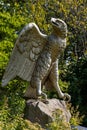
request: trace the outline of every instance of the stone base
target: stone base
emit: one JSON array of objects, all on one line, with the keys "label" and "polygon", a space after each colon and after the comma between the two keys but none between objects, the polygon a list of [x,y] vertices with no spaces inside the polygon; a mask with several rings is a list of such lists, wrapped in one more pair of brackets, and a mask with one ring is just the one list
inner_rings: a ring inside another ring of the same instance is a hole
[{"label": "stone base", "polygon": [[38,123],[43,127],[47,124],[53,121],[55,121],[55,119],[53,115],[54,115],[55,112],[59,110],[60,111],[61,109],[62,113],[62,117],[63,115],[65,120],[67,122],[69,122],[69,121],[71,117],[71,115],[69,111],[66,106],[65,101],[63,101],[56,99],[51,99],[47,100],[50,102],[47,104],[44,103],[44,102],[37,100],[29,99],[31,100],[28,100],[27,99],[25,108],[24,113],[24,118],[29,120],[34,123],[38,122],[36,123]]}]

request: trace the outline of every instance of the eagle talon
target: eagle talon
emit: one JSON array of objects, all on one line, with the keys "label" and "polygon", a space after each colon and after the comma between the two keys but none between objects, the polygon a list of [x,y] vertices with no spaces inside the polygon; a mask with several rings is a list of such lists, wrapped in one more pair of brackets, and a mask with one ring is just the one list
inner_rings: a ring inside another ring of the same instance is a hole
[{"label": "eagle talon", "polygon": [[64,96],[63,99],[68,102],[71,100],[71,96],[69,94],[65,93],[64,92]]},{"label": "eagle talon", "polygon": [[[42,101],[43,103],[48,104],[49,103],[49,101],[48,102],[47,95],[45,93],[42,93],[42,96],[38,96],[37,100]],[[43,96],[43,97],[42,97]]]}]

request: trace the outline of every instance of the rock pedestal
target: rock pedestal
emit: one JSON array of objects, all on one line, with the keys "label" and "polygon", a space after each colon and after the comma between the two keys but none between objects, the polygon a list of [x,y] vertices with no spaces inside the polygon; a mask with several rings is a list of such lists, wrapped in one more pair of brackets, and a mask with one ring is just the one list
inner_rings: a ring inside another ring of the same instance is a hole
[{"label": "rock pedestal", "polygon": [[51,99],[47,100],[50,102],[47,104],[43,103],[42,101],[30,99],[31,100],[28,100],[27,99],[25,108],[24,113],[24,118],[29,120],[34,123],[38,122],[36,123],[38,123],[43,127],[47,124],[53,121],[55,121],[55,120],[54,116],[53,116],[55,112],[59,110],[60,112],[60,110],[62,111],[62,115],[60,116],[64,116],[66,122],[69,122],[71,115],[69,111],[66,106],[65,101],[63,101],[56,99]]}]

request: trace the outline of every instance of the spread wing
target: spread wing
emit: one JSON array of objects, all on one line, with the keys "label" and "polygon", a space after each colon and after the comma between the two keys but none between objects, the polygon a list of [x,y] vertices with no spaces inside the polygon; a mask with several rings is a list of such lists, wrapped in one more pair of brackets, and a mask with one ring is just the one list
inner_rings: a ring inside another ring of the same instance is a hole
[{"label": "spread wing", "polygon": [[2,81],[2,86],[8,85],[7,84],[9,81],[17,76],[21,77],[23,80],[30,81],[31,77],[35,67],[36,62],[46,43],[47,39],[47,35],[42,34],[39,29],[37,25],[35,23],[31,23],[27,25],[23,28],[23,29],[19,35],[19,36],[15,44],[15,46],[12,52],[12,53],[9,63],[7,67],[4,75]]}]

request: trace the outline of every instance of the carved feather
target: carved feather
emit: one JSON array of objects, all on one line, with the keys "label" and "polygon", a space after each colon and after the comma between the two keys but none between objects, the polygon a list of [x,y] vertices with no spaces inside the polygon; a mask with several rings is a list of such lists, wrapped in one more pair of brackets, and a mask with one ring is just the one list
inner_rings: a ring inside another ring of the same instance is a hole
[{"label": "carved feather", "polygon": [[35,65],[37,60],[45,45],[47,41],[47,35],[42,34],[39,29],[37,25],[35,23],[31,23],[27,25],[26,25],[21,32],[15,44],[15,46],[12,52],[12,53],[9,63],[7,67],[4,75],[2,81],[2,86],[4,86],[8,84],[8,82],[17,76],[21,77],[23,80],[30,81]]}]

